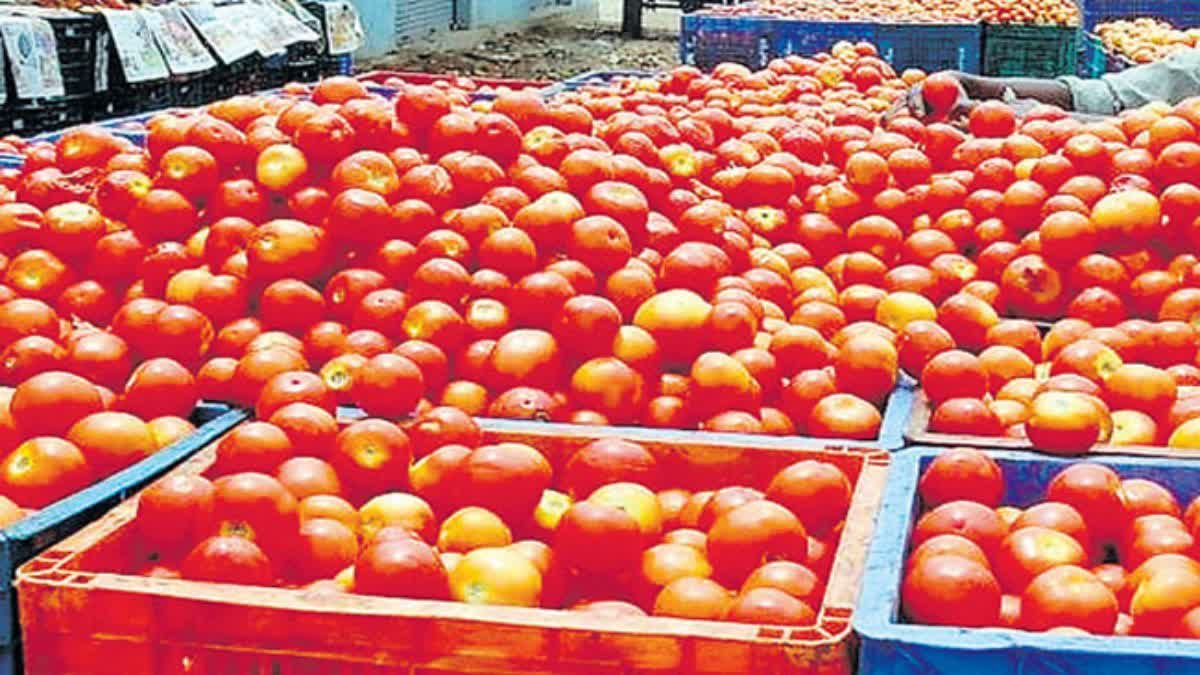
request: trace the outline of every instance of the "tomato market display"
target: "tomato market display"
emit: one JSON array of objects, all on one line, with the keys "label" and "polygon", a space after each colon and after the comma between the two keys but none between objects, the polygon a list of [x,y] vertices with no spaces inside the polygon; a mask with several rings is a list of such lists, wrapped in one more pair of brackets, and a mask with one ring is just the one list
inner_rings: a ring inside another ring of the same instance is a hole
[{"label": "tomato market display", "polygon": [[[869,48],[844,46],[835,56],[755,75],[737,67],[706,76],[685,68],[671,75],[673,117],[662,106],[606,117],[611,100],[548,104],[529,93],[501,93],[493,103],[468,106],[467,94],[451,86],[410,86],[386,101],[349,78],[328,79],[312,89],[311,98],[238,97],[186,115],[163,114],[149,121],[145,150],[95,128],[72,129],[55,144],[28,145],[24,170],[7,172],[7,283],[13,295],[37,298],[65,316],[78,315],[124,341],[133,359],[168,357],[194,373],[202,396],[253,406],[273,377],[304,370],[318,374],[278,386],[315,387],[318,380],[335,400],[392,419],[441,403],[488,416],[868,439],[878,436],[881,408],[898,378],[893,329],[874,321],[877,288],[866,283],[876,257],[831,240],[816,256],[793,240],[804,186],[834,179],[818,129],[854,136],[874,123],[905,86]],[[820,213],[805,215],[803,228],[833,236],[842,226]],[[863,243],[876,239],[877,222],[860,227]],[[744,100],[735,117],[722,95]]]},{"label": "tomato market display", "polygon": [[1196,29],[1181,30],[1173,28],[1169,23],[1156,19],[1142,17],[1129,20],[1122,20],[1103,23],[1096,26],[1095,33],[1109,52],[1121,55],[1138,64],[1157,61],[1183,50],[1195,48],[1199,33]]},{"label": "tomato market display", "polygon": [[[0,520],[4,525],[142,459],[192,430],[182,418],[203,398],[251,409],[255,417],[140,495],[109,574],[291,590],[336,604],[356,595],[589,612],[606,619],[651,616],[804,627],[828,637],[819,617],[858,481],[862,450],[790,452],[709,446],[710,453],[606,435],[580,442],[583,425],[619,425],[871,441],[879,436],[883,407],[903,376],[920,383],[934,433],[1026,440],[1039,451],[1075,455],[1101,445],[1200,449],[1200,99],[1142,108],[1105,121],[1082,122],[1044,105],[1019,114],[998,101],[978,104],[959,125],[945,119],[962,93],[950,75],[892,71],[870,44],[839,44],[828,54],[775,60],[762,72],[727,63],[706,74],[690,66],[554,95],[499,90],[487,101],[469,81],[399,86],[389,98],[348,77],[154,116],[142,147],[100,128],[69,129],[55,144],[4,139],[25,157],[22,169],[0,169]],[[900,597],[910,623],[1092,634],[1191,637],[1200,634],[1200,498],[1084,461],[1062,468],[1037,503],[1005,504],[1007,476],[983,451],[948,449],[924,471]],[[580,424],[540,445],[539,431],[493,432],[479,416]],[[896,103],[918,82],[935,119],[924,123],[896,110]],[[340,406],[357,406],[364,419],[338,419]]]},{"label": "tomato market display", "polygon": [[[542,100],[530,92],[500,92],[494,101],[473,103],[460,85],[406,86],[390,101],[343,77],[269,96],[241,97],[149,121],[145,149],[95,127],[70,130],[56,143],[24,144],[25,167],[0,171],[0,250],[5,254],[0,325],[13,443],[48,435],[71,441],[71,425],[96,412],[126,412],[146,420],[185,413],[199,396],[245,404],[266,422],[291,394],[315,405],[355,404],[372,416],[397,419],[447,404],[473,415],[859,439],[877,437],[883,406],[902,369],[921,379],[936,406],[935,429],[960,433],[1023,433],[1046,450],[1076,451],[1100,441],[1196,445],[1188,386],[1196,383],[1197,283],[1197,101],[1152,106],[1103,122],[1082,123],[1042,106],[1019,118],[1003,103],[974,108],[965,130],[885,113],[920,73],[895,74],[870,46],[841,43],[830,54],[777,60],[760,73],[727,63],[707,75],[689,67]],[[1065,317],[1044,339],[1014,317]],[[143,427],[108,415],[100,423],[145,440]],[[84,482],[75,458],[62,468],[73,486]],[[70,411],[42,424],[39,408]],[[1057,380],[1035,381],[1041,361]],[[92,451],[102,470],[121,465]],[[931,104],[943,94],[929,77]]]},{"label": "tomato market display", "polygon": [[295,395],[267,422],[250,422],[231,431],[215,448],[215,459],[205,475],[173,474],[142,493],[134,525],[136,543],[126,564],[154,577],[260,585],[480,604],[559,608],[618,615],[653,615],[772,624],[813,624],[818,613],[852,493],[851,479],[837,464],[811,459],[784,460],[749,484],[698,485],[687,469],[669,472],[663,457],[634,442],[604,437],[549,456],[521,442],[483,443],[480,428],[460,410],[439,407],[402,427],[374,417],[338,427],[327,412]]},{"label": "tomato market display", "polygon": [[[304,97],[237,97],[194,113],[153,118],[144,150],[95,128],[69,131],[56,145],[28,145],[24,170],[5,172],[6,277],[15,322],[48,322],[37,303],[102,327],[125,343],[132,361],[166,357],[194,374],[202,396],[254,406],[267,383],[313,389],[377,416],[397,418],[443,403],[476,415],[864,439],[878,435],[881,408],[902,369],[921,380],[933,357],[958,350],[935,363],[930,375],[955,381],[932,397],[941,408],[934,430],[988,435],[1029,425],[1047,449],[1081,449],[1118,427],[1117,439],[1168,441],[1189,415],[1166,417],[1164,405],[1195,378],[1195,234],[1196,103],[1151,107],[1086,125],[1043,106],[1020,119],[1002,103],[982,104],[971,113],[966,129],[883,114],[919,72],[899,80],[869,45],[840,44],[825,56],[779,59],[761,73],[726,64],[706,75],[684,66],[661,76],[582,88],[547,103],[529,93],[501,93],[493,103],[474,103],[456,86],[409,86],[387,101],[346,78],[325,80]],[[1029,367],[1045,360],[1054,372],[1091,379],[1039,385],[1047,389],[1113,390],[1083,406],[1076,390],[1034,406]],[[1039,348],[1030,325],[1000,317],[1058,318],[1072,317]],[[49,345],[35,339],[19,379],[47,369]],[[926,93],[936,111],[955,93],[935,74]],[[1065,413],[1084,433],[1065,433],[1057,419]]]},{"label": "tomato market display", "polygon": [[1017,2],[1010,0],[984,0],[977,2],[958,0],[883,2],[879,0],[855,0],[851,2],[791,0],[759,0],[755,2],[716,6],[706,11],[715,15],[742,16],[762,16],[811,21],[852,21],[938,23],[976,22],[1076,26],[1080,24],[1080,13],[1076,4],[1070,0],[1032,0]]},{"label": "tomato market display", "polygon": [[1194,539],[1200,502],[1181,503],[1192,495],[1174,494],[1157,481],[1123,477],[1106,465],[1082,462],[1069,465],[1052,475],[1042,500],[1019,508],[1002,504],[1006,479],[997,463],[981,451],[954,448],[937,456],[921,476],[917,490],[925,510],[914,527],[901,593],[904,615],[915,623],[980,627],[990,626],[1073,635],[1122,635],[1197,638],[1200,573]]}]

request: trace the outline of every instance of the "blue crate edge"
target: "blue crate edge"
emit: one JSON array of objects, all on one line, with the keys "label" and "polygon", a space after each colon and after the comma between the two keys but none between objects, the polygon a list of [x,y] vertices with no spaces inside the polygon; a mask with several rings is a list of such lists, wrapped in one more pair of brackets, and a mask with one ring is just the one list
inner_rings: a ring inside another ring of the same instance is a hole
[{"label": "blue crate edge", "polygon": [[34,539],[49,528],[95,503],[130,490],[149,476],[164,472],[178,464],[222,435],[236,424],[248,418],[249,413],[245,410],[207,404],[206,409],[210,415],[220,409],[225,410],[198,427],[194,433],[134,465],[60,501],[0,531],[0,537],[6,542]]},{"label": "blue crate edge", "polygon": [[[14,646],[19,640],[12,586],[17,568],[42,550],[54,544],[84,526],[90,518],[97,517],[148,483],[182,462],[249,416],[247,411],[220,406],[224,411],[185,438],[128,468],[55,503],[0,531],[0,675],[6,675],[5,667],[14,656],[4,653],[4,648]],[[219,412],[217,407],[202,406],[201,417]]]}]

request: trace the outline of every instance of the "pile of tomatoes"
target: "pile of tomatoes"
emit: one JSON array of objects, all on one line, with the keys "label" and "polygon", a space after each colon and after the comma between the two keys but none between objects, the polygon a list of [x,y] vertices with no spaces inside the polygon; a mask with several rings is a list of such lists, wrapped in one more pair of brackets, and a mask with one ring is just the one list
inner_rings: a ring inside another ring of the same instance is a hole
[{"label": "pile of tomatoes", "polygon": [[1080,22],[1080,8],[1071,0],[983,0],[979,2],[956,0],[885,2],[878,0],[856,0],[852,2],[793,0],[758,0],[753,2],[716,6],[706,11],[720,16],[765,16],[808,21],[860,21],[906,23],[946,23],[982,21],[990,23],[1078,26]]},{"label": "pile of tomatoes", "polygon": [[[790,322],[821,330],[833,304],[845,320],[871,319],[893,332],[900,368],[921,381],[935,408],[931,430],[956,434],[1028,436],[1037,448],[1075,453],[1100,443],[1197,447],[1197,400],[1191,387],[1200,382],[1194,324],[1200,300],[1196,254],[1200,193],[1193,170],[1200,165],[1200,101],[1190,100],[1173,108],[1158,103],[1103,122],[1080,123],[1054,108],[1039,106],[1020,119],[1005,105],[992,102],[976,107],[966,121],[966,132],[942,122],[923,124],[903,115],[882,121],[878,127],[822,129],[806,147],[796,144],[802,132],[791,132],[786,148],[805,161],[826,161],[840,168],[837,177],[809,185],[801,200],[806,209],[788,225],[788,241],[803,246],[819,269],[792,269],[792,282],[832,285],[833,294],[808,288],[794,302]],[[590,88],[575,96],[599,115],[619,96],[625,112],[647,105],[681,105],[698,95],[667,77]],[[959,96],[953,80],[940,75],[928,78],[926,96],[935,111]],[[800,61],[820,79],[827,61]],[[1032,320],[1059,319],[1045,335]],[[833,137],[842,142],[838,153],[820,143]]]},{"label": "pile of tomatoes", "polygon": [[[785,72],[677,70],[669,86],[687,91],[688,106],[606,114],[610,100],[548,103],[528,92],[501,93],[491,104],[470,104],[466,93],[451,86],[409,86],[387,101],[347,77],[327,79],[300,97],[236,97],[198,112],[159,115],[149,122],[145,150],[94,127],[68,131],[57,143],[28,145],[24,170],[7,172],[1,248],[12,255],[4,279],[16,296],[39,298],[55,312],[104,328],[134,359],[168,358],[194,373],[201,396],[253,406],[272,377],[312,370],[341,403],[355,404],[370,414],[396,419],[439,403],[490,416],[867,439],[878,435],[881,407],[896,383],[898,371],[892,331],[872,321],[871,298],[852,287],[841,300],[832,280],[789,232],[804,186],[834,179],[838,170],[806,146],[826,127],[847,135],[873,125],[905,86],[869,47],[847,48],[819,61],[797,61]],[[811,213],[812,227],[833,233],[835,222]],[[811,325],[788,320],[795,307]]]},{"label": "pile of tomatoes", "polygon": [[0,321],[7,346],[0,357],[0,469],[0,526],[6,526],[25,517],[29,511],[41,509],[147,457],[195,431],[187,418],[199,400],[194,374],[170,358],[149,357],[134,366],[129,346],[120,337],[86,324],[73,325],[42,300],[18,296],[0,305]]},{"label": "pile of tomatoes", "polygon": [[930,321],[912,322],[901,335],[901,360],[918,359],[930,343],[949,346],[927,361],[919,376],[923,391],[933,407],[930,431],[981,436],[1025,436],[1042,451],[1074,454],[1100,443],[1118,446],[1200,447],[1200,424],[1194,411],[1200,403],[1192,388],[1200,382],[1193,328],[1183,321],[1126,320],[1114,326],[1096,327],[1081,319],[1064,319],[1054,323],[1043,337],[1035,324],[1026,320],[1003,319],[987,330],[979,355],[954,347],[954,339],[945,329]]},{"label": "pile of tomatoes", "polygon": [[1154,18],[1141,17],[1134,19],[1125,19],[1098,24],[1094,31],[1107,51],[1120,55],[1135,63],[1148,63],[1160,60],[1182,51],[1194,48],[1200,32],[1194,29],[1183,30],[1174,28],[1170,23]]},{"label": "pile of tomatoes", "polygon": [[852,2],[836,2],[832,0],[825,0],[818,2],[803,2],[796,0],[760,0],[753,2],[714,6],[706,11],[715,15],[726,16],[766,16],[811,21],[932,22],[966,22],[979,20],[972,4],[961,0],[940,0],[936,2],[924,3],[908,0],[899,3],[876,0],[856,0]]},{"label": "pile of tomatoes", "polygon": [[930,624],[1007,627],[1074,635],[1128,635],[1200,638],[1200,571],[1195,538],[1200,520],[1200,501],[1195,499],[1182,511],[1177,496],[1158,482],[1139,478],[1121,478],[1110,466],[1077,462],[1059,471],[1046,486],[1044,501],[1021,508],[1001,506],[1006,490],[1002,468],[983,452],[957,448],[938,455],[921,476],[917,491],[926,510],[915,526],[902,589],[903,612],[913,621]]},{"label": "pile of tomatoes", "polygon": [[376,417],[338,427],[330,399],[322,407],[286,396],[267,421],[250,422],[232,430],[218,445],[206,474],[176,473],[141,494],[135,525],[139,571],[152,576],[425,599],[452,599],[469,603],[577,609],[615,616],[646,615],[791,625],[815,622],[853,490],[851,480],[837,465],[809,458],[757,476],[761,483],[692,491],[694,477],[636,443],[615,438],[598,439],[564,454],[556,468],[541,451],[519,442],[484,443],[473,419],[456,408],[435,408],[404,427]]}]

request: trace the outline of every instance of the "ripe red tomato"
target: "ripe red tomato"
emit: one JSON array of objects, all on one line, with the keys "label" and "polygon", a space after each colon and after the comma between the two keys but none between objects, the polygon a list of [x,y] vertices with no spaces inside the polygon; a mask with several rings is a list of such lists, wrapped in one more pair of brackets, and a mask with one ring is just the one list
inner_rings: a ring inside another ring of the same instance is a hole
[{"label": "ripe red tomato", "polygon": [[227,475],[214,479],[214,516],[216,533],[223,537],[239,537],[253,541],[269,555],[281,559],[295,540],[298,524],[296,500],[277,479],[262,473],[247,472]]},{"label": "ripe red tomato", "polygon": [[275,573],[270,560],[254,542],[241,536],[213,536],[197,544],[182,562],[180,572],[183,577],[190,580],[263,586],[271,585],[275,579]]},{"label": "ripe red tomato", "polygon": [[904,612],[912,621],[929,624],[979,627],[996,625],[1000,617],[1001,605],[1001,593],[999,584],[988,569],[977,562],[955,555],[935,555],[927,558],[911,569],[905,577],[901,589]]},{"label": "ripe red tomato", "polygon": [[139,545],[162,558],[169,558],[183,554],[186,548],[213,531],[215,489],[211,482],[200,476],[174,474],[157,481],[139,495],[137,518],[135,524],[139,537]]}]

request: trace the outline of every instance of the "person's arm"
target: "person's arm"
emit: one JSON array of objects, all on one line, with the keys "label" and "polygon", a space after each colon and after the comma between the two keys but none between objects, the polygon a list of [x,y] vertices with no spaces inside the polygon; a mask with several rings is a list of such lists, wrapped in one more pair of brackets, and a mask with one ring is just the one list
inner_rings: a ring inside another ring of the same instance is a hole
[{"label": "person's arm", "polygon": [[1029,78],[993,78],[962,73],[957,76],[968,97],[973,100],[1006,99],[1011,94],[1012,98],[1033,100],[1056,106],[1068,111],[1074,110],[1073,101],[1069,87],[1065,83],[1058,80]]},{"label": "person's arm", "polygon": [[1128,109],[1137,108],[1155,101],[1163,101],[1173,105],[1189,97],[1200,96],[1200,50],[1190,49],[1176,54],[1164,60],[1131,68],[1117,73],[1111,73],[1096,79],[1084,79],[1073,77],[1059,78],[1070,90],[1076,110],[1089,113],[1112,115]]},{"label": "person's arm", "polygon": [[[959,82],[962,92],[959,102],[949,114],[951,118],[964,117],[977,102],[987,100],[1033,100],[1057,106],[1069,111],[1073,109],[1073,97],[1067,84],[1058,80],[1026,78],[1003,78],[987,77],[957,71],[949,73]],[[913,116],[924,119],[929,113],[923,95],[923,85],[917,85],[910,90],[903,104]]]}]

